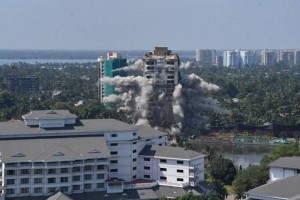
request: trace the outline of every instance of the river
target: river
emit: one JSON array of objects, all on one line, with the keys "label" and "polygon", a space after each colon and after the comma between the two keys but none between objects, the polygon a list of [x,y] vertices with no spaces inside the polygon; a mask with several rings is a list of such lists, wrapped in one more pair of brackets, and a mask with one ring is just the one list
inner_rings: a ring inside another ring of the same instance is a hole
[{"label": "river", "polygon": [[[247,168],[250,164],[255,165],[259,165],[261,160],[262,159],[264,155],[269,154],[271,150],[275,148],[277,146],[267,145],[245,145],[227,144],[213,143],[215,144],[210,144],[216,151],[218,153],[222,154],[227,158],[233,161],[233,162],[237,167],[242,166],[242,168]],[[203,152],[207,145],[208,144],[204,143],[198,142],[200,143],[193,143],[196,149],[195,150],[199,152]]]}]

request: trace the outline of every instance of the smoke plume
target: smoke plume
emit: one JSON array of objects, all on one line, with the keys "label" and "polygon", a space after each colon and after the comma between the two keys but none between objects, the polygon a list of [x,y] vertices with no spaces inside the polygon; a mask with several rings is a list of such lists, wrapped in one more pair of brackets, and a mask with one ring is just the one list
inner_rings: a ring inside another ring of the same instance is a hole
[{"label": "smoke plume", "polygon": [[144,60],[140,59],[136,61],[131,65],[124,67],[113,70],[114,71],[132,71],[139,70],[143,70],[144,64],[143,65],[143,61]]}]

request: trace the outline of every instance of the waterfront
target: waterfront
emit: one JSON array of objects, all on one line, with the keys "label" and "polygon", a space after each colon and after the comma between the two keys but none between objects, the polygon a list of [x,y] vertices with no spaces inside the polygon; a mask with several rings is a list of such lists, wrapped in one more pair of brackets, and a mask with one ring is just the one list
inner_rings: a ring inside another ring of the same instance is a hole
[{"label": "waterfront", "polygon": [[[262,159],[264,155],[268,154],[268,153],[277,146],[273,145],[248,145],[238,144],[218,143],[211,143],[212,148],[218,153],[222,154],[227,158],[231,159],[236,166],[241,166],[245,168],[249,166],[249,164],[255,165],[259,165],[261,160]],[[196,142],[191,143],[195,146],[195,150],[199,152],[204,152],[206,147],[209,143]]]}]

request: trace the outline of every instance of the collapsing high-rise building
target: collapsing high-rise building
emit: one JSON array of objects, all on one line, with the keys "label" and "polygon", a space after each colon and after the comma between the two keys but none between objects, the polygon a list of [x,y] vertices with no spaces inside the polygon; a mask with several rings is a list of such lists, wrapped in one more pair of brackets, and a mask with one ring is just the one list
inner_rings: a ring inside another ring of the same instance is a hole
[{"label": "collapsing high-rise building", "polygon": [[[108,52],[105,60],[103,57],[99,57],[98,60],[99,64],[98,77],[99,80],[104,77],[107,77],[111,78],[117,76],[125,77],[127,74],[126,72],[121,70],[117,70],[127,65],[126,61],[128,60],[126,59],[121,57],[121,56],[114,52]],[[100,83],[98,87],[98,93],[100,101],[102,102],[104,97],[106,97],[114,93],[114,87],[111,85]]]},{"label": "collapsing high-rise building", "polygon": [[144,63],[143,76],[146,77],[149,82],[153,87],[153,91],[148,102],[149,106],[148,119],[151,124],[168,124],[172,123],[173,119],[173,110],[172,106],[174,87],[178,84],[180,73],[179,75],[179,70],[180,60],[178,54],[173,52],[166,47],[155,47],[154,50],[146,53],[143,58]]}]

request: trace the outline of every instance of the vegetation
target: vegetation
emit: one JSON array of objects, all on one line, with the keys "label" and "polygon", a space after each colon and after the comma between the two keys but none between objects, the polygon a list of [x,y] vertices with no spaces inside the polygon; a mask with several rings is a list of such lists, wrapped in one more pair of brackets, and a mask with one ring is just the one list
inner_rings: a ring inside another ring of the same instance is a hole
[{"label": "vegetation", "polygon": [[236,169],[233,163],[230,159],[228,159],[221,155],[219,155],[215,157],[209,162],[209,165],[207,169],[208,172],[212,177],[215,181],[219,181],[224,184],[231,184],[237,172],[236,173]]},{"label": "vegetation", "polygon": [[185,74],[194,73],[202,77],[205,81],[213,83],[220,86],[220,90],[212,94],[213,97],[219,101],[221,107],[228,109],[228,115],[224,115],[211,113],[207,113],[210,119],[210,124],[213,126],[222,126],[239,124],[252,125],[262,125],[267,122],[279,125],[300,125],[300,109],[299,105],[300,99],[300,78],[298,74],[300,71],[300,66],[287,67],[277,64],[272,67],[231,68],[221,67],[207,67],[191,69],[183,71]]}]

